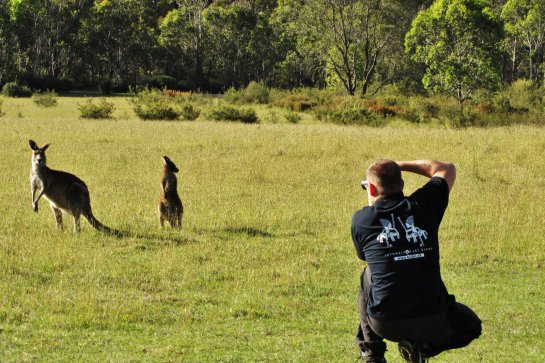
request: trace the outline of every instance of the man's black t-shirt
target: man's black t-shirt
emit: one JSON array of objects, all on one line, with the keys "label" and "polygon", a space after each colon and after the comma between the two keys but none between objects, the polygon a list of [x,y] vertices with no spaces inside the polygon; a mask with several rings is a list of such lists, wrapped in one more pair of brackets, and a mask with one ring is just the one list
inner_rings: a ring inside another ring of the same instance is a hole
[{"label": "man's black t-shirt", "polygon": [[373,206],[365,207],[354,214],[352,222],[352,237],[357,251],[358,257],[366,261],[371,272],[371,287],[367,304],[367,311],[370,316],[378,320],[391,320],[434,315],[448,309],[448,293],[441,279],[439,261],[438,229],[448,204],[449,189],[446,181],[439,177],[433,177],[422,187],[406,198],[402,193],[380,197]]}]

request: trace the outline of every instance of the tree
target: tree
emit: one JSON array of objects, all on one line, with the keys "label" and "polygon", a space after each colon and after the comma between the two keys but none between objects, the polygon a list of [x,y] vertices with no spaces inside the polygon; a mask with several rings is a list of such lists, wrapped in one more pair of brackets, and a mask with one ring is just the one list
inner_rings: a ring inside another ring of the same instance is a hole
[{"label": "tree", "polygon": [[90,0],[72,0],[68,1],[54,0],[15,0],[11,2],[10,12],[18,42],[26,64],[20,65],[26,71],[30,71],[37,75],[46,75],[58,77],[67,75],[68,69],[75,57],[75,40],[80,24],[80,18],[85,14],[91,2]]},{"label": "tree", "polygon": [[503,36],[503,26],[498,17],[494,14],[487,1],[481,0],[437,0],[430,8],[419,13],[406,37],[406,51],[414,61],[425,64],[426,71],[422,81],[426,89],[436,92],[443,92],[453,95],[458,100],[462,111],[464,101],[471,97],[474,90],[481,88],[492,90],[498,87],[500,83],[500,67],[499,44]]},{"label": "tree", "polygon": [[357,89],[361,89],[361,96],[366,95],[372,82],[376,80],[377,72],[381,72],[381,82],[388,82],[394,73],[390,71],[400,65],[395,62],[390,63],[392,67],[386,66],[385,54],[393,55],[391,59],[398,58],[403,54],[403,47],[404,25],[415,10],[406,10],[418,8],[407,4],[414,5],[420,1],[371,0],[318,0],[311,2],[305,2],[301,10],[299,20],[299,36],[325,56],[326,68],[331,70],[330,79],[338,79],[349,94],[354,95]]},{"label": "tree", "polygon": [[18,42],[14,42],[15,36],[12,28],[13,28],[9,15],[9,1],[5,0],[0,0],[0,86],[7,81],[12,80],[15,78],[17,72],[16,61],[16,57],[20,54],[18,50]]},{"label": "tree", "polygon": [[511,56],[513,77],[516,77],[518,71],[519,59],[522,58],[528,63],[528,78],[536,82],[542,75],[545,81],[545,4],[544,0],[508,0],[502,11],[501,16],[506,22],[506,28],[508,32],[508,43]]},{"label": "tree", "polygon": [[165,66],[170,74],[179,78],[185,78],[198,83],[203,83],[203,71],[204,39],[202,21],[202,7],[180,7],[180,8],[172,10],[167,14],[161,23],[159,41],[162,46],[167,50],[167,54],[170,61]]}]

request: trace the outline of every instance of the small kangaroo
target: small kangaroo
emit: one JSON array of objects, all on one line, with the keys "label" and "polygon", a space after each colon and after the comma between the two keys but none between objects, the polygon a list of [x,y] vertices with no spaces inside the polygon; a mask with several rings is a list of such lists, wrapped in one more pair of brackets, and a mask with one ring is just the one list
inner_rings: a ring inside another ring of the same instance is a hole
[{"label": "small kangaroo", "polygon": [[[30,180],[32,196],[32,208],[36,213],[38,210],[38,201],[43,195],[49,202],[55,218],[57,227],[63,230],[62,211],[73,216],[75,232],[80,232],[80,215],[84,216],[94,228],[106,233],[116,235],[121,235],[121,232],[110,228],[102,224],[94,217],[91,209],[89,193],[87,186],[83,181],[74,175],[66,172],[54,170],[47,167],[45,152],[50,145],[49,143],[40,148],[34,140],[29,140],[29,145],[33,152],[31,161]],[[35,199],[36,191],[41,190],[36,198]]]},{"label": "small kangaroo", "polygon": [[159,202],[157,207],[158,211],[160,224],[163,229],[164,225],[164,220],[168,221],[171,226],[181,230],[182,228],[182,223],[183,207],[182,202],[177,192],[177,179],[175,174],[180,170],[176,166],[167,156],[162,156],[163,164],[163,171],[161,181],[161,192]]}]

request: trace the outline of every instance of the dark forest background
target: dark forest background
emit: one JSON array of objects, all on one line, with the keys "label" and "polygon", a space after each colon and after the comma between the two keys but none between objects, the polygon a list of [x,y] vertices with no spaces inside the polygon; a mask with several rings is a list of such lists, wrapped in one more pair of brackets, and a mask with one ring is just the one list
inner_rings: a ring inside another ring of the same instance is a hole
[{"label": "dark forest background", "polygon": [[[455,84],[452,74],[463,76],[465,60],[479,74],[464,74],[477,80],[481,87],[493,90],[522,78],[541,84],[545,75],[545,6],[542,0],[451,0],[305,0],[66,0],[0,0],[0,84],[15,81],[35,89],[54,89],[60,92],[73,89],[109,88],[118,92],[127,91],[130,85],[152,85],[173,89],[220,93],[231,87],[240,88],[255,80],[269,87],[288,89],[300,87],[335,87],[348,93],[369,96],[385,85],[396,84],[401,91],[414,94],[430,91],[461,92],[463,87]],[[449,17],[457,5],[459,9],[458,17]],[[461,64],[443,56],[449,52]],[[479,39],[486,40],[486,45],[479,45]]]}]

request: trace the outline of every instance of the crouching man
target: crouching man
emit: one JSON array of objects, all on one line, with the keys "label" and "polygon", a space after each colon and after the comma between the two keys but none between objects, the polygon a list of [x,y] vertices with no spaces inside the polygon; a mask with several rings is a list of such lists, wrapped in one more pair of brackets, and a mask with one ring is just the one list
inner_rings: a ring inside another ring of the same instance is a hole
[{"label": "crouching man", "polygon": [[[464,347],[481,335],[481,321],[475,313],[466,306],[455,301],[454,295],[449,295],[441,277],[438,236],[438,229],[448,204],[449,194],[455,181],[456,171],[453,164],[430,160],[405,161],[397,162],[382,159],[375,162],[368,168],[362,186],[367,192],[369,206],[355,212],[352,222],[352,236],[359,258],[367,262],[367,266],[361,276],[359,299],[360,324],[357,335],[357,342],[361,350],[361,358],[368,362],[386,362],[384,356],[386,345],[383,339],[398,342],[398,349],[405,360],[411,362],[422,362],[446,350]],[[408,197],[403,194],[404,183],[401,175],[402,171],[411,172],[429,178],[426,184]]]}]

